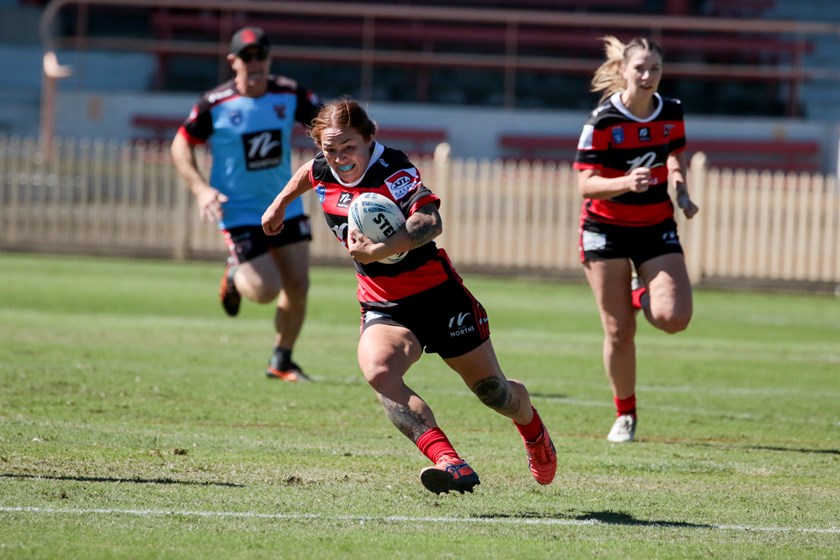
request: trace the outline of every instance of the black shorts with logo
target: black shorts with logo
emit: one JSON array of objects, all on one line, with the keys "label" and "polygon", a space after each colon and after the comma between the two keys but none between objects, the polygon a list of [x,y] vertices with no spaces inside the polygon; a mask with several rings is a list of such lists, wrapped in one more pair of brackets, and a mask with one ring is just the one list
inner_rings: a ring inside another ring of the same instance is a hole
[{"label": "black shorts with logo", "polygon": [[613,225],[586,219],[581,226],[579,245],[581,261],[624,258],[631,259],[637,270],[642,263],[658,256],[675,253],[684,254],[678,237],[676,222],[671,218],[652,226],[634,227]]},{"label": "black shorts with logo", "polygon": [[487,340],[490,335],[488,318],[485,310],[481,304],[457,278],[451,278],[443,283],[423,292],[400,300],[391,306],[373,308],[362,305],[361,331],[374,324],[384,324],[404,326],[416,336],[427,353],[437,353],[443,358],[450,358],[463,355],[475,349]]},{"label": "black shorts with logo", "polygon": [[285,221],[283,229],[279,234],[270,236],[265,234],[261,226],[248,226],[234,227],[223,231],[226,244],[232,257],[240,264],[248,261],[267,253],[270,249],[282,247],[289,244],[301,241],[308,241],[312,239],[309,216],[301,215]]}]

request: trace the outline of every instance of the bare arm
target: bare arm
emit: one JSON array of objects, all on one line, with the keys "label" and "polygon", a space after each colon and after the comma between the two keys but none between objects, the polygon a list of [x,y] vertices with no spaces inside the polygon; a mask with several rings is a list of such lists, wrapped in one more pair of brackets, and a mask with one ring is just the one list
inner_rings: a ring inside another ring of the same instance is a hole
[{"label": "bare arm", "polygon": [[428,203],[417,210],[410,216],[404,225],[383,242],[375,243],[363,235],[357,230],[351,230],[348,235],[348,249],[353,257],[362,264],[373,262],[394,254],[405,252],[424,245],[439,236],[443,231],[442,220],[435,203]]},{"label": "bare arm", "polygon": [[674,186],[676,194],[677,205],[681,208],[686,218],[690,219],[699,212],[699,207],[692,201],[688,192],[685,171],[687,167],[686,163],[685,152],[682,152],[670,154],[667,161],[669,183]]},{"label": "bare arm", "polygon": [[264,232],[268,235],[275,235],[282,231],[285,214],[285,210],[289,203],[296,199],[308,191],[314,188],[309,179],[309,173],[312,166],[313,160],[310,160],[299,168],[266,210],[263,215],[261,221]]},{"label": "bare arm", "polygon": [[578,175],[578,186],[580,194],[585,198],[594,199],[608,199],[629,192],[644,192],[648,190],[651,176],[650,169],[646,167],[639,167],[632,170],[625,176],[613,178],[603,178],[597,170],[587,169],[581,170]]},{"label": "bare arm", "polygon": [[171,145],[171,154],[173,162],[179,174],[196,199],[201,219],[207,221],[218,221],[223,216],[222,203],[227,202],[227,197],[211,186],[200,173],[195,157],[195,148],[179,133],[174,138]]}]

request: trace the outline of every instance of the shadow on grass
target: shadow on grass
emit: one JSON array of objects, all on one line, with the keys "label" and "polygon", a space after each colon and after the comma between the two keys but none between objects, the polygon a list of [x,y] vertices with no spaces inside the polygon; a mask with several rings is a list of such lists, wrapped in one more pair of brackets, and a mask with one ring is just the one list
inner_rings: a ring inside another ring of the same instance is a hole
[{"label": "shadow on grass", "polygon": [[804,448],[773,446],[765,446],[758,445],[754,446],[747,446],[747,449],[762,450],[784,452],[804,453],[813,454],[840,455],[840,450],[836,449],[824,449]]},{"label": "shadow on grass", "polygon": [[171,484],[205,486],[238,487],[246,487],[242,484],[224,482],[204,481],[187,481],[168,478],[154,478],[150,479],[136,478],[96,477],[74,476],[44,475],[14,474],[0,474],[0,478],[17,479],[44,480],[87,482],[122,483],[147,484]]},{"label": "shadow on grass", "polygon": [[724,442],[718,443],[696,443],[674,442],[667,443],[678,443],[682,445],[701,447],[710,447],[719,448],[723,447],[741,449],[761,451],[769,451],[793,453],[812,454],[836,455],[840,456],[840,449],[825,449],[797,447],[790,447],[766,445],[747,445],[729,444]]},{"label": "shadow on grass", "polygon": [[638,519],[631,515],[623,512],[603,511],[598,512],[587,512],[572,518],[581,521],[595,521],[602,524],[626,526],[664,527],[675,528],[687,528],[710,529],[715,528],[711,525],[685,522],[673,521],[648,520]]},{"label": "shadow on grass", "polygon": [[476,516],[483,519],[554,519],[560,521],[622,526],[682,528],[707,529],[716,528],[711,525],[676,521],[652,520],[638,519],[628,513],[609,511],[600,511],[596,512],[587,512],[576,515],[557,514],[549,515],[538,513],[524,513],[516,515],[506,514],[488,514]]}]

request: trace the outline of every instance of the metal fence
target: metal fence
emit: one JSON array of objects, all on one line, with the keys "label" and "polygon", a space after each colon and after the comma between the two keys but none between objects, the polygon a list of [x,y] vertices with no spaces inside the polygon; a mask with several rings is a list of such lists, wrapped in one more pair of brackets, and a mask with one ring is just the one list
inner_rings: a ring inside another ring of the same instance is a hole
[{"label": "metal fence", "polygon": [[[0,250],[155,257],[181,259],[222,258],[227,252],[215,225],[201,222],[191,194],[183,186],[171,162],[168,144],[132,144],[113,141],[57,139],[48,158],[36,138],[0,137]],[[693,221],[677,217],[690,272],[696,282],[720,282],[830,290],[840,285],[840,189],[835,175],[770,173],[762,170],[706,169],[703,154],[697,154],[690,164],[689,189],[702,211]],[[507,274],[582,277],[576,244],[580,198],[571,164],[449,158],[446,144],[439,146],[434,157],[415,157],[427,185],[441,197],[444,232],[440,240],[460,269]],[[314,222],[313,263],[330,263],[350,259],[321,218],[313,192],[305,200]],[[313,154],[295,153],[294,166]]]}]

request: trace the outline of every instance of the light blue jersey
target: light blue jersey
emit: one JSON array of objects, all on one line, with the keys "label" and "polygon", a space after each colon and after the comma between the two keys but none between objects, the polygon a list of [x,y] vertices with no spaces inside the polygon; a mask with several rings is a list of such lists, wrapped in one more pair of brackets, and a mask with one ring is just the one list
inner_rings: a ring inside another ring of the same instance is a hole
[{"label": "light blue jersey", "polygon": [[[320,108],[318,97],[299,86],[295,81],[281,76],[270,76],[268,90],[264,95],[255,98],[242,96],[236,90],[232,80],[204,93],[179,131],[192,144],[207,143],[212,160],[209,184],[229,198],[223,206],[224,215],[219,224],[220,230],[243,226],[260,226],[262,214],[291,177],[291,137],[296,121],[309,126]],[[286,220],[304,214],[302,199],[297,199],[287,207]]]}]

